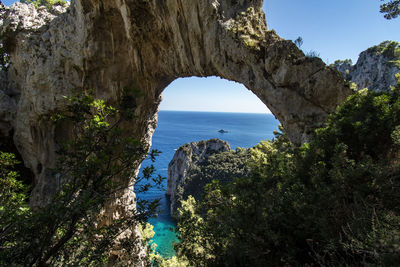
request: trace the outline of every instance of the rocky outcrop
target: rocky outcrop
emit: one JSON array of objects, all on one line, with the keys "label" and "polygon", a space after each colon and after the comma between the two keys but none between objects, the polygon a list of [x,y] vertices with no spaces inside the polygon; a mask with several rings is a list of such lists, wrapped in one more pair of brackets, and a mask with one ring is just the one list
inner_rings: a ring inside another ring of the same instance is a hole
[{"label": "rocky outcrop", "polygon": [[[0,8],[0,30],[4,47],[10,58],[7,72],[1,74],[0,125],[2,134],[13,134],[13,139],[26,165],[34,172],[35,182],[30,200],[32,205],[41,205],[49,200],[57,188],[50,170],[55,164],[57,142],[69,138],[70,130],[66,124],[56,128],[48,118],[55,110],[62,110],[67,104],[63,97],[73,91],[83,91],[93,89],[96,95],[111,104],[119,103],[122,92],[126,87],[135,88],[138,93],[132,100],[135,106],[135,121],[126,124],[133,136],[150,145],[157,119],[157,112],[162,92],[167,85],[179,77],[198,76],[217,76],[243,84],[263,101],[284,126],[290,139],[297,144],[306,141],[314,128],[323,124],[328,115],[350,92],[342,77],[334,68],[328,67],[318,58],[307,58],[291,41],[283,40],[273,31],[268,31],[262,7],[262,0],[168,0],[164,1],[146,0],[72,0],[69,7],[49,10],[19,3]],[[135,196],[129,185],[133,183],[135,176],[124,182],[127,189],[116,194],[116,202],[108,207],[107,213],[111,221],[124,215],[123,208],[135,205]]]},{"label": "rocky outcrop", "polygon": [[170,208],[171,214],[175,214],[177,206],[177,201],[176,194],[179,187],[184,187],[185,179],[192,168],[196,166],[200,163],[207,159],[212,155],[216,153],[225,152],[230,150],[230,146],[228,142],[217,139],[211,139],[207,141],[192,142],[188,144],[185,144],[178,148],[168,166],[168,170],[167,189],[166,194],[169,198],[171,203]]},{"label": "rocky outcrop", "polygon": [[180,0],[158,1],[126,1],[74,0],[69,8],[50,12],[44,8],[36,10],[32,5],[16,3],[9,8],[2,8],[0,26],[4,45],[11,58],[5,82],[5,94],[11,98],[7,103],[15,103],[16,107],[11,116],[2,118],[2,124],[14,131],[14,140],[24,159],[25,164],[35,172],[36,184],[31,200],[33,204],[41,203],[49,198],[54,188],[48,169],[54,165],[56,138],[68,129],[58,131],[45,117],[66,104],[62,97],[72,90],[94,89],[98,97],[104,98],[111,103],[117,103],[122,90],[128,86],[136,88],[141,94],[135,99],[137,120],[135,124],[129,123],[133,135],[150,143],[156,122],[156,113],[163,89],[176,78],[191,76],[217,76],[242,83],[262,100],[282,123],[293,143],[301,143],[307,139],[312,129],[324,122],[329,112],[333,111],[338,103],[350,93],[340,75],[332,68],[327,67],[319,58],[307,58],[292,42],[281,39],[275,32],[267,30],[261,1],[184,1]]},{"label": "rocky outcrop", "polygon": [[390,87],[396,84],[395,74],[400,73],[400,52],[399,43],[387,41],[370,48],[360,54],[356,64],[352,65],[350,60],[340,61],[336,61],[334,65],[344,76],[348,80],[354,82],[359,90],[365,88],[376,91],[385,91],[390,90]]}]

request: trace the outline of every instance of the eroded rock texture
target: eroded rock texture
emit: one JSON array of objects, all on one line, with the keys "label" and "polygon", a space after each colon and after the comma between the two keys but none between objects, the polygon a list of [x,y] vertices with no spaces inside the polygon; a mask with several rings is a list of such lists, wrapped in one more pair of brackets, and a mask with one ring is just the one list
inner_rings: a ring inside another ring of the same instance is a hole
[{"label": "eroded rock texture", "polygon": [[192,168],[207,159],[212,155],[216,153],[225,152],[230,150],[230,146],[228,142],[217,139],[209,139],[211,140],[197,142],[193,142],[185,144],[178,148],[168,166],[168,172],[167,189],[166,193],[169,197],[170,201],[170,213],[175,214],[177,206],[177,200],[175,196],[179,187],[184,187],[185,179]]},{"label": "eroded rock texture", "polygon": [[336,61],[334,65],[344,76],[347,79],[353,82],[357,85],[357,89],[361,89],[368,88],[369,90],[380,91],[386,91],[390,90],[390,86],[394,86],[397,82],[394,74],[400,73],[400,60],[399,55],[395,54],[390,47],[394,42],[386,41],[378,45],[370,48],[360,53],[359,57],[355,65],[351,65],[351,61]]},{"label": "eroded rock texture", "polygon": [[[49,11],[17,3],[8,8],[1,8],[0,28],[4,45],[11,58],[7,73],[2,73],[0,100],[1,129],[3,134],[13,134],[14,141],[26,164],[35,174],[35,185],[31,200],[34,206],[47,201],[56,188],[56,181],[47,170],[54,165],[57,142],[68,137],[68,126],[56,128],[48,119],[49,114],[67,104],[62,97],[72,90],[94,89],[98,97],[104,98],[111,103],[118,102],[122,89],[128,86],[134,87],[142,93],[135,99],[137,120],[129,125],[133,135],[150,143],[157,119],[157,111],[163,89],[176,78],[192,76],[216,76],[242,83],[262,100],[281,122],[293,142],[300,143],[307,140],[311,129],[322,124],[327,116],[350,91],[345,85],[342,77],[335,69],[328,67],[318,58],[308,58],[290,41],[283,40],[274,31],[268,31],[262,7],[262,0],[73,0],[67,9],[58,8]],[[110,209],[110,219],[123,215],[121,205],[134,205],[134,195],[131,189],[118,196],[120,202]]]}]

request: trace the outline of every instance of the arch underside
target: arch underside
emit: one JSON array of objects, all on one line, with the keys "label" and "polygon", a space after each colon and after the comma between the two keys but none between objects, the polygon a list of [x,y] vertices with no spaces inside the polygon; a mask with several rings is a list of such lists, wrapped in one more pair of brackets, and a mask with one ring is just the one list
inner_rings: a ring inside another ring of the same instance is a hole
[{"label": "arch underside", "polygon": [[[6,79],[7,87],[6,94],[7,104],[11,106],[10,114],[1,118],[7,127],[3,131],[14,130],[14,141],[22,155],[25,163],[35,174],[36,185],[32,195],[32,204],[37,205],[46,202],[53,193],[52,178],[46,170],[54,165],[56,140],[60,135],[49,122],[43,120],[50,112],[63,107],[62,96],[68,94],[71,89],[85,90],[94,88],[98,97],[106,98],[110,103],[117,102],[121,91],[124,87],[133,86],[142,93],[136,100],[138,120],[128,125],[136,137],[151,143],[151,137],[157,122],[157,112],[163,89],[176,78],[194,76],[216,76],[241,83],[254,93],[282,123],[293,143],[298,144],[306,141],[314,128],[322,125],[328,115],[350,92],[341,75],[335,70],[327,66],[318,58],[308,58],[290,41],[283,40],[273,31],[268,31],[262,7],[262,0],[167,0],[163,1],[125,0],[72,0],[68,11],[55,16],[47,14],[43,10],[31,16],[46,16],[50,18],[32,26],[14,14],[27,15],[15,7],[6,12],[2,30],[9,37],[11,61]],[[131,202],[134,197],[133,192],[121,192],[121,199]]]},{"label": "arch underside", "polygon": [[215,76],[242,83],[262,101],[282,123],[293,143],[299,144],[307,140],[313,128],[319,126],[325,121],[327,114],[333,111],[337,105],[351,91],[345,86],[342,76],[335,70],[326,66],[319,58],[308,58],[290,41],[283,40],[272,31],[268,31],[262,9],[262,1],[193,1],[169,0],[138,3],[134,1],[118,7],[118,1],[106,4],[101,1],[91,1],[92,5],[87,5],[85,12],[94,13],[93,17],[101,17],[101,21],[90,28],[93,35],[93,41],[99,49],[93,55],[99,62],[99,56],[104,63],[99,80],[96,72],[91,79],[86,74],[87,85],[98,89],[102,92],[120,90],[122,86],[132,85],[146,94],[139,111],[140,115],[155,112],[155,102],[159,103],[159,97],[163,89],[175,78],[193,76]]}]

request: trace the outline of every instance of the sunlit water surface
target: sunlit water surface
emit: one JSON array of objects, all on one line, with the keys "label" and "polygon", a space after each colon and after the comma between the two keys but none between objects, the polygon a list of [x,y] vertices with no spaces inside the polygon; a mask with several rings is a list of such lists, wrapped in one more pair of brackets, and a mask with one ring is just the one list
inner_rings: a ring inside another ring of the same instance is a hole
[{"label": "sunlit water surface", "polygon": [[[177,148],[186,143],[194,141],[207,140],[211,138],[218,138],[229,142],[232,150],[238,147],[251,147],[263,140],[273,138],[273,131],[278,129],[279,121],[275,119],[273,115],[269,114],[233,113],[195,112],[173,111],[160,111],[157,128],[153,137],[152,149],[156,149],[162,152],[158,157],[154,164],[157,174],[167,177],[168,164],[172,158]],[[157,250],[163,257],[170,257],[175,255],[172,243],[178,241],[174,230],[177,224],[170,218],[169,207],[169,201],[165,196],[165,191],[167,182],[165,179],[164,184],[164,189],[153,189],[143,194],[138,194],[138,197],[148,200],[161,199],[160,206],[161,211],[158,216],[149,220],[154,227],[155,234],[153,240],[157,245]],[[142,167],[150,165],[150,160],[144,160]],[[223,133],[217,132],[221,129],[228,131],[227,133]]]}]

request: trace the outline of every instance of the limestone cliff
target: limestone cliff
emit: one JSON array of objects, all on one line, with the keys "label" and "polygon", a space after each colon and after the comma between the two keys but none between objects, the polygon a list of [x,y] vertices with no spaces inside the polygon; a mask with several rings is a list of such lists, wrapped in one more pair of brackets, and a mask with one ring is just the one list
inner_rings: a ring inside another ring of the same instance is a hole
[{"label": "limestone cliff", "polygon": [[283,40],[274,32],[267,29],[261,1],[188,1],[176,0],[162,1],[72,0],[70,8],[49,12],[43,8],[37,10],[31,5],[16,3],[9,8],[2,7],[0,25],[4,46],[10,57],[10,64],[2,82],[5,96],[1,102],[12,109],[0,120],[5,128],[3,132],[13,130],[15,143],[24,159],[25,164],[35,173],[36,185],[31,198],[32,204],[39,204],[48,199],[54,190],[48,168],[54,165],[56,139],[66,138],[67,129],[57,129],[45,118],[55,110],[60,109],[66,104],[62,96],[68,94],[72,89],[79,90],[95,89],[97,95],[112,103],[118,102],[122,89],[130,85],[140,91],[140,97],[135,98],[137,122],[129,125],[133,135],[150,143],[156,122],[156,113],[163,89],[171,82],[178,77],[215,75],[242,83],[262,100],[282,123],[294,143],[305,141],[313,128],[320,125],[341,100],[350,93],[337,71],[324,65],[320,59],[306,57],[292,42]]},{"label": "limestone cliff", "polygon": [[175,214],[178,200],[176,196],[177,191],[184,187],[186,178],[191,169],[207,159],[213,154],[228,151],[230,150],[230,145],[225,141],[217,139],[209,139],[211,140],[196,142],[192,142],[188,144],[185,144],[178,148],[168,166],[168,175],[166,195],[170,198],[171,203],[170,208],[171,214]]},{"label": "limestone cliff", "polygon": [[[200,76],[215,76],[242,83],[263,101],[284,126],[290,139],[297,144],[306,141],[314,128],[323,124],[328,115],[350,92],[339,72],[327,66],[318,58],[307,58],[291,41],[283,40],[273,31],[268,31],[261,0],[72,0],[69,7],[49,10],[19,3],[0,8],[0,22],[1,44],[10,58],[7,68],[0,76],[0,124],[1,134],[12,134],[15,145],[22,156],[26,166],[31,169],[35,176],[34,187],[30,200],[32,205],[41,205],[49,200],[56,190],[55,180],[49,170],[55,165],[57,143],[71,137],[68,125],[55,126],[48,118],[55,110],[62,110],[66,104],[63,97],[73,90],[82,91],[93,89],[97,97],[101,97],[111,104],[119,103],[123,88],[132,87],[139,92],[132,100],[135,106],[136,121],[125,124],[136,138],[145,141],[149,148],[157,119],[157,112],[162,92],[167,85],[179,77]],[[115,203],[109,205],[106,214],[111,221],[124,215],[124,208],[135,205],[135,195],[128,185],[132,184],[135,177],[123,182],[127,189],[117,193]]]},{"label": "limestone cliff", "polygon": [[370,90],[381,91],[390,90],[390,86],[396,84],[395,74],[400,72],[400,49],[399,44],[395,42],[385,41],[364,51],[360,54],[356,64],[352,66],[351,61],[336,61],[334,66],[342,73],[346,79],[356,83],[358,89],[369,88]]},{"label": "limestone cliff", "polygon": [[321,124],[340,101],[350,93],[339,74],[333,69],[325,66],[320,59],[306,57],[292,42],[281,39],[275,32],[267,30],[261,1],[183,1],[177,0],[161,1],[127,1],[73,0],[69,8],[52,13],[43,8],[37,10],[31,5],[16,3],[9,8],[2,8],[0,26],[4,45],[11,59],[7,73],[3,75],[3,102],[12,109],[1,119],[6,131],[13,130],[14,140],[24,159],[25,164],[36,174],[36,186],[32,196],[32,204],[44,202],[54,190],[47,169],[54,164],[56,139],[62,138],[67,129],[56,129],[45,119],[47,115],[65,105],[62,96],[67,94],[73,89],[80,90],[95,89],[97,95],[113,103],[117,102],[122,89],[127,86],[133,86],[142,93],[136,100],[137,123],[128,125],[132,128],[132,134],[149,142],[156,123],[156,114],[162,91],[168,84],[178,77],[215,75],[242,83],[262,100],[283,124],[292,140],[296,143],[306,140],[312,128]]}]

